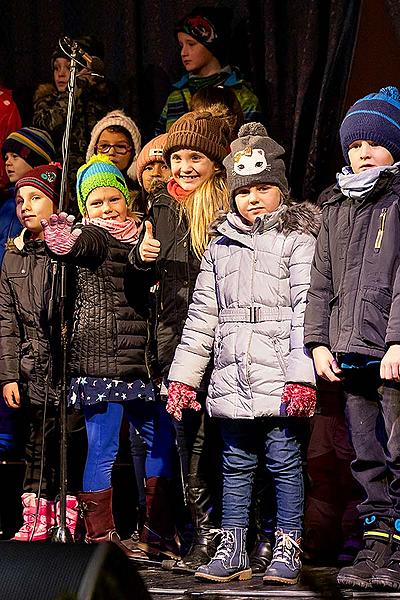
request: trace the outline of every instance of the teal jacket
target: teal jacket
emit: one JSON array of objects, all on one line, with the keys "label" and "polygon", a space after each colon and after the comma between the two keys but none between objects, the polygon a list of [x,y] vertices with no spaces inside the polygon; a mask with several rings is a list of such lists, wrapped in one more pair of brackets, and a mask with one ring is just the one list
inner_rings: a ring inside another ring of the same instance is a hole
[{"label": "teal jacket", "polygon": [[169,95],[163,110],[160,116],[155,133],[158,135],[169,130],[174,122],[190,110],[190,103],[192,94],[199,89],[208,85],[222,85],[233,89],[239,101],[243,111],[245,122],[258,121],[263,121],[259,101],[257,97],[252,90],[251,85],[242,78],[238,69],[227,65],[220,73],[220,78],[216,78],[215,75],[208,77],[201,78],[197,77],[191,77],[186,73],[180,80],[173,85],[173,90]]}]

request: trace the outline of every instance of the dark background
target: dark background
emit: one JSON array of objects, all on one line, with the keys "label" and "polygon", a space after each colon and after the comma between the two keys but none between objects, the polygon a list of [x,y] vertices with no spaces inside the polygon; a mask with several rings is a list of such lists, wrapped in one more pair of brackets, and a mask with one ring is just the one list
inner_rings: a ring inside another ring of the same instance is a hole
[{"label": "dark background", "polygon": [[51,80],[50,57],[62,33],[74,38],[86,34],[96,35],[105,45],[106,73],[119,88],[119,103],[139,124],[145,141],[150,137],[171,85],[183,73],[173,32],[174,23],[196,6],[230,6],[233,14],[230,47],[231,62],[243,70],[260,98],[269,134],[284,146],[292,191],[295,197],[315,199],[322,189],[334,181],[335,173],[342,163],[338,141],[338,129],[345,110],[354,100],[385,85],[399,85],[400,61],[400,2],[395,0],[235,0],[218,2],[210,0],[31,0],[16,0],[1,6],[0,75],[13,90],[25,125],[31,123],[33,91],[39,83]]}]

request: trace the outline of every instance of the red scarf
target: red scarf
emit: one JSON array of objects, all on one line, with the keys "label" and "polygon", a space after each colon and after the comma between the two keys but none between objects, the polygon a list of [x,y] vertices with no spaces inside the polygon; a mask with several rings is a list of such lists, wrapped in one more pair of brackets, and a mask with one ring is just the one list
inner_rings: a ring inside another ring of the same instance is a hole
[{"label": "red scarf", "polygon": [[137,241],[142,227],[138,227],[137,222],[131,217],[127,217],[125,221],[121,222],[99,218],[94,218],[92,219],[85,217],[82,221],[85,225],[92,224],[107,230],[114,238],[125,243],[135,244]]},{"label": "red scarf", "polygon": [[172,178],[167,184],[167,189],[169,194],[176,200],[180,203],[184,203],[187,198],[191,193],[190,191],[187,191],[182,188],[176,181],[176,180]]}]

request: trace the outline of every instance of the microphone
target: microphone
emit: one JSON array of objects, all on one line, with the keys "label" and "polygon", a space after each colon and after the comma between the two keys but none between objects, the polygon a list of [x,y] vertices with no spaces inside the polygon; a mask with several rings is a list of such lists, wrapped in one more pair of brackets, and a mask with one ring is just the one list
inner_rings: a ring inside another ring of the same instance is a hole
[{"label": "microphone", "polygon": [[62,37],[62,41],[71,51],[75,48],[76,55],[81,59],[85,61],[88,68],[92,71],[96,72],[96,74],[102,74],[104,70],[104,64],[102,60],[98,57],[92,56],[85,51],[80,45],[72,39],[66,36]]}]

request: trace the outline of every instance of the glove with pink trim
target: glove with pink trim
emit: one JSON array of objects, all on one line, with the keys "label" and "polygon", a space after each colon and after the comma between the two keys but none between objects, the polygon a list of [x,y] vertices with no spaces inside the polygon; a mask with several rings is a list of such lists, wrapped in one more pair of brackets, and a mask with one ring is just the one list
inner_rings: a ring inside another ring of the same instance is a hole
[{"label": "glove with pink trim", "polygon": [[305,384],[293,383],[286,383],[281,398],[282,403],[286,405],[286,414],[289,416],[306,417],[310,417],[314,415],[316,404],[316,390],[312,387]]},{"label": "glove with pink trim", "polygon": [[168,399],[166,407],[167,412],[171,414],[176,419],[179,421],[182,419],[182,409],[190,408],[198,412],[201,408],[201,406],[196,400],[196,393],[195,389],[181,382],[171,381],[168,387]]},{"label": "glove with pink trim", "polygon": [[75,219],[73,215],[68,215],[63,212],[58,215],[54,214],[50,216],[49,220],[47,222],[45,219],[41,220],[41,225],[44,232],[44,238],[48,247],[54,254],[61,255],[65,255],[69,253],[75,244],[77,239],[82,232],[82,230],[78,228],[72,230],[73,224]]}]

